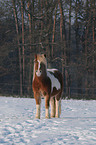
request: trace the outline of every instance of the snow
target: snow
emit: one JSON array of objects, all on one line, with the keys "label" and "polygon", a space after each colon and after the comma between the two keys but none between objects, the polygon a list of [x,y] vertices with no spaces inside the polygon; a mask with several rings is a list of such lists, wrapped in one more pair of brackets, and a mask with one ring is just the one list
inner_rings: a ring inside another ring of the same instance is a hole
[{"label": "snow", "polygon": [[0,97],[0,145],[52,145],[73,145],[71,144],[78,145],[95,145],[96,143],[96,101],[92,100],[90,101],[76,100],[62,100],[62,110],[61,117],[57,119],[58,118],[49,119],[45,119],[45,114],[44,99],[42,99],[41,110],[41,119],[35,119],[36,108],[35,101],[34,99],[26,98],[20,98],[4,97]]}]

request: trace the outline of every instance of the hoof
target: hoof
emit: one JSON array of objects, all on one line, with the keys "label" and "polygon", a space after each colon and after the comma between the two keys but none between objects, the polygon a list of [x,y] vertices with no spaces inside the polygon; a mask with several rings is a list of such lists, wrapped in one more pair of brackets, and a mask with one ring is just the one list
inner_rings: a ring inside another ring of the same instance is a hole
[{"label": "hoof", "polygon": [[47,119],[50,119],[50,117],[48,116],[44,117]]},{"label": "hoof", "polygon": [[55,118],[61,118],[59,116],[55,116]]},{"label": "hoof", "polygon": [[51,118],[55,118],[55,115],[51,115]]},{"label": "hoof", "polygon": [[34,118],[39,119],[41,118],[37,116]]}]

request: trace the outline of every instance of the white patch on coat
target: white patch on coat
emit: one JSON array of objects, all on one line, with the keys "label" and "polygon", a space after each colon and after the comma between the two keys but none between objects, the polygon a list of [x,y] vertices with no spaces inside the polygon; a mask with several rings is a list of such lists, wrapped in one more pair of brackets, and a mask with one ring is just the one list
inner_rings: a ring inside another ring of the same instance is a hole
[{"label": "white patch on coat", "polygon": [[54,87],[56,87],[57,90],[61,89],[60,88],[60,83],[58,79],[53,75],[49,72],[52,72],[56,70],[57,69],[47,69],[48,71],[47,72],[47,76],[50,78],[52,86],[51,89],[51,94],[52,92]]},{"label": "white patch on coat", "polygon": [[56,69],[47,69],[47,71],[55,73],[53,72],[55,71],[59,71]]}]

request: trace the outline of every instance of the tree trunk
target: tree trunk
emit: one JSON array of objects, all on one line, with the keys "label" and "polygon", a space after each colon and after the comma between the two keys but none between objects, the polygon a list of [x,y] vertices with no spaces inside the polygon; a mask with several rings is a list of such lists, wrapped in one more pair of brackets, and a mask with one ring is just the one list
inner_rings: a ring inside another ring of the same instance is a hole
[{"label": "tree trunk", "polygon": [[[41,29],[40,32],[41,30],[40,37],[40,43],[43,43],[42,42],[42,38],[43,30],[43,0],[39,1],[42,3],[40,3],[41,7],[41,11],[40,9],[42,18],[41,23]],[[43,50],[43,48],[42,44],[41,44],[40,48],[42,48]],[[39,53],[41,50],[41,49],[39,49]]]},{"label": "tree trunk", "polygon": [[[23,43],[22,48],[23,62],[23,85],[24,85],[24,81],[25,69],[25,64],[24,51],[24,15],[23,4],[23,0],[21,0],[21,8],[22,22],[22,45]],[[23,87],[24,87],[24,86],[23,86]]]},{"label": "tree trunk", "polygon": [[[95,5],[95,0],[92,0],[91,4],[92,6],[91,10],[93,10],[93,18],[92,27],[92,31],[93,35],[92,33],[93,39],[93,50],[92,50],[94,54],[95,50],[95,16],[96,12]],[[93,62],[93,90],[92,88],[93,92],[93,97],[95,94],[95,57],[93,53],[93,57],[92,60],[93,58],[92,64]]]},{"label": "tree trunk", "polygon": [[50,25],[50,20],[47,18],[49,18],[49,13],[47,13],[48,9],[48,0],[46,0],[46,4],[45,2],[46,6],[46,17],[47,19],[45,20],[46,26],[45,25],[46,33],[45,39],[46,45],[46,52],[48,60],[48,68],[51,68],[50,57],[51,59],[50,55],[50,51],[49,40],[49,34],[50,28],[49,30],[51,23]]},{"label": "tree trunk", "polygon": [[19,35],[18,24],[17,14],[15,4],[15,0],[12,0],[13,6],[14,15],[15,19],[16,30],[17,34],[17,39],[18,47],[19,57],[19,61],[20,75],[20,96],[22,96],[22,71],[21,58],[21,51],[19,39]]},{"label": "tree trunk", "polygon": [[71,43],[71,10],[72,4],[72,0],[70,0],[69,7],[70,5],[69,10],[69,36],[68,34],[69,38],[68,44],[69,42],[68,47],[69,50],[68,51],[68,60],[69,64],[71,60],[70,59],[70,53],[71,49],[70,51],[71,47],[70,49]]},{"label": "tree trunk", "polygon": [[52,58],[53,56],[54,51],[53,53],[54,49],[53,51],[54,48],[53,43],[54,43],[55,35],[55,31],[56,19],[57,7],[59,5],[56,5],[55,13],[53,26],[53,30],[52,41]]},{"label": "tree trunk", "polygon": [[70,50],[71,40],[71,10],[72,4],[72,0],[70,0],[70,1],[69,14],[69,48]]},{"label": "tree trunk", "polygon": [[78,16],[77,18],[78,10],[78,6],[77,1],[79,0],[76,0],[75,5],[75,30],[76,28],[75,33],[76,46],[76,51],[78,57],[79,50],[78,49]]},{"label": "tree trunk", "polygon": [[90,1],[86,0],[86,21],[85,26],[86,24],[85,37],[85,64],[86,70],[85,83],[85,91],[87,98],[89,96],[88,93],[89,89],[88,91],[89,86],[88,81],[89,76],[88,69],[89,68],[88,63],[88,44],[89,38],[88,40],[89,34],[89,29],[91,28],[89,28],[91,20],[91,10],[89,10],[89,2]]},{"label": "tree trunk", "polygon": [[32,92],[30,91],[32,91],[32,87],[31,83],[32,79],[32,45],[31,47],[32,41],[32,23],[31,18],[32,20],[30,12],[31,6],[31,1],[29,0],[28,3],[28,5],[27,5],[29,13],[28,12],[29,22],[29,36],[30,50],[30,55],[29,68],[29,82],[28,89],[28,93],[30,96]]},{"label": "tree trunk", "polygon": [[68,71],[66,65],[67,67],[67,62],[66,49],[67,45],[66,44],[66,36],[65,23],[65,19],[63,11],[62,2],[62,0],[58,0],[60,11],[60,34],[61,42],[62,56],[63,60],[62,58],[63,62],[62,60],[62,74],[64,77],[64,71],[65,73],[65,82],[66,92],[66,96],[70,95],[68,93]]},{"label": "tree trunk", "polygon": [[[75,5],[75,34],[76,48],[76,53],[78,58],[79,52],[78,39],[78,15],[77,17],[78,11],[78,6],[77,1],[79,0],[76,0]],[[80,90],[79,79],[79,75],[77,78],[77,91],[79,97]],[[77,63],[78,65],[78,62]],[[79,72],[78,71],[78,73],[79,73]]]},{"label": "tree trunk", "polygon": [[[71,57],[70,57],[71,56],[70,53],[71,53],[71,11],[72,11],[72,0],[70,0],[70,2],[69,2],[69,34],[68,37],[69,37],[68,39],[70,40],[68,41],[68,54],[67,55],[68,55],[68,64],[70,64],[71,61]],[[71,94],[70,94],[70,85],[71,83],[70,83],[70,72],[69,72],[69,74],[68,74],[68,93],[70,97],[72,97],[70,96]],[[70,71],[70,70],[69,71]]]}]

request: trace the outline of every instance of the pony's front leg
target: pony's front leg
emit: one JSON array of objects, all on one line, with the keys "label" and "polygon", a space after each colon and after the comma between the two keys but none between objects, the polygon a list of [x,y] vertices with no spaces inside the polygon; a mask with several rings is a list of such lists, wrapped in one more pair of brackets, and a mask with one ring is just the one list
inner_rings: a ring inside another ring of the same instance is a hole
[{"label": "pony's front leg", "polygon": [[48,118],[46,119],[50,118],[49,109],[49,104],[50,98],[51,97],[47,96],[45,98],[45,118]]},{"label": "pony's front leg", "polygon": [[40,111],[41,107],[40,104],[36,104],[36,118],[39,119],[40,119]]},{"label": "pony's front leg", "polygon": [[37,94],[34,94],[34,96],[36,103],[36,118],[40,119],[40,115],[41,107],[41,98],[38,94],[38,97]]},{"label": "pony's front leg", "polygon": [[55,110],[56,112],[55,107],[56,107],[55,104],[55,98],[53,97],[50,98],[51,111],[51,118],[55,117]]}]

